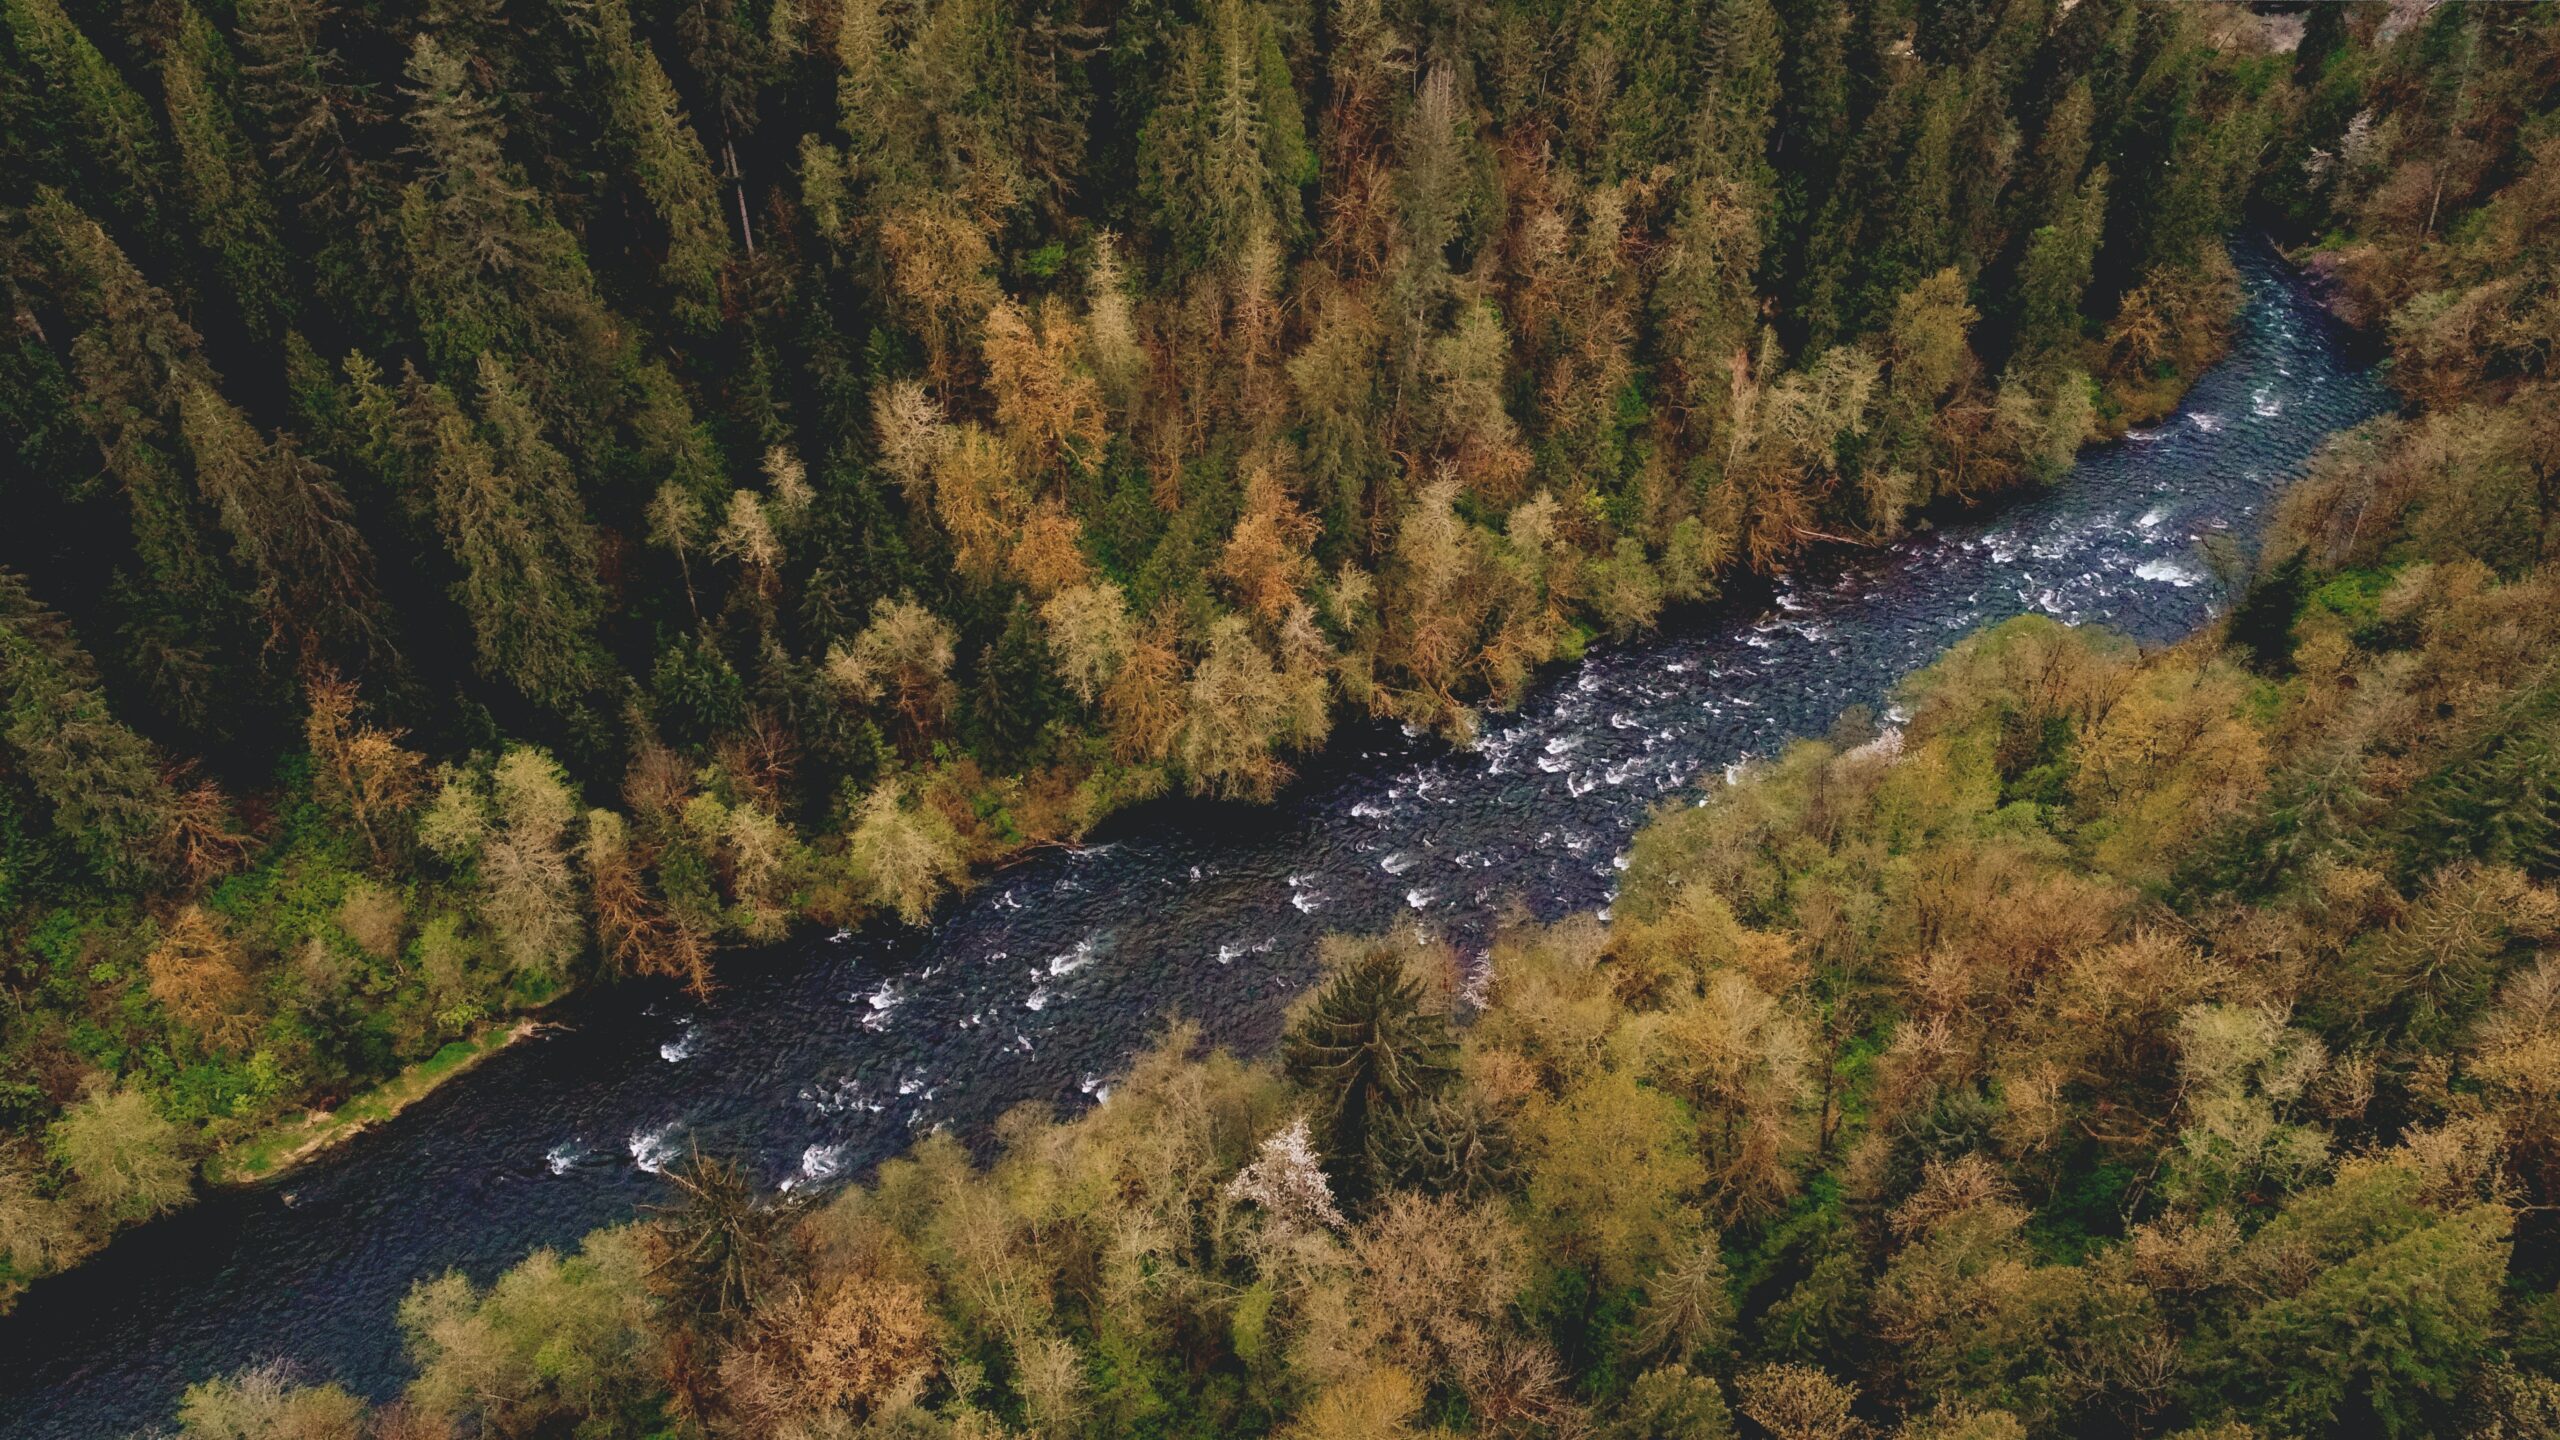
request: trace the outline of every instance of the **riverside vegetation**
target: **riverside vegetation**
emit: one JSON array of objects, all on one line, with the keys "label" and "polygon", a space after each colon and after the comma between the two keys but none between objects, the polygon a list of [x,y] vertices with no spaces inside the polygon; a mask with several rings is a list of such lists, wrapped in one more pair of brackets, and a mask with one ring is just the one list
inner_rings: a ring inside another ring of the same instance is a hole
[{"label": "riverside vegetation", "polygon": [[1922,507],[2055,476],[2090,432],[2152,410],[2216,349],[2233,290],[2217,237],[2326,115],[2249,15],[2146,5],[1654,4],[1050,6],[811,0],[80,3],[0,2],[0,437],[18,520],[0,540],[0,1296],[189,1195],[194,1168],[478,1035],[592,975],[643,972],[708,988],[715,949],[885,912],[920,922],[972,866],[1162,792],[1264,797],[1346,705],[1460,733],[1546,663],[1812,545],[1890,538]]},{"label": "riverside vegetation", "polygon": [[[367,354],[324,368],[290,316],[272,430],[216,386],[200,335],[257,333],[235,197],[269,181],[243,127],[182,120],[186,53],[227,33],[199,16],[121,40],[152,61],[174,136],[62,11],[10,0],[12,30],[94,113],[38,134],[101,149],[24,209],[21,331],[27,447],[92,445],[91,481],[40,504],[126,503],[124,569],[28,559],[7,638],[26,996],[10,1031],[32,1145],[4,1193],[13,1265],[184,1192],[184,1153],[271,1105],[206,1103],[263,1064],[275,1097],[315,1086],[330,1020],[391,1056],[600,965],[690,973],[716,940],[875,905],[919,912],[969,859],[1167,784],[1255,794],[1341,699],[1452,727],[1543,659],[1812,540],[1884,536],[1918,504],[2052,471],[2107,412],[2134,413],[2213,348],[2217,230],[2244,212],[2305,240],[2389,343],[2407,414],[2344,438],[2291,492],[2229,624],[2162,654],[2030,618],[1975,636],[1911,683],[1904,728],[1846,720],[1643,833],[1612,922],[1517,928],[1496,946],[1481,1005],[1460,1002],[1452,957],[1412,935],[1340,940],[1270,1061],[1198,1054],[1178,1027],[1083,1117],[1011,1116],[983,1164],[943,1137],[821,1204],[777,1205],[714,1157],[679,1166],[664,1210],[481,1284],[448,1275],[400,1307],[417,1379],[384,1407],[278,1365],[204,1381],[175,1417],[189,1436],[1262,1434],[2530,1436],[2559,1429],[2560,761],[2553,718],[2560,421],[2547,390],[2560,210],[2553,7],[2314,7],[2280,52],[2248,11],[2126,4],[1753,5],[1576,12],[1217,9],[1196,19],[816,10],[668,18],[564,11],[561,35],[601,82],[544,90],[544,31],[455,5],[407,48],[416,145],[390,154],[383,264],[351,263],[331,324],[402,332],[398,383]],[[713,58],[744,67],[747,142],[823,69],[840,109],[768,190],[671,116]],[[179,647],[162,563],[272,619],[244,652]],[[81,210],[85,206],[220,280],[191,329]],[[450,568],[340,567],[368,529],[407,520]],[[311,576],[368,576],[382,623],[328,636]],[[252,790],[261,676],[305,739]],[[450,121],[496,178],[465,205],[431,138]],[[763,453],[757,485],[689,496],[687,464]],[[110,170],[119,156],[207,218],[178,231]],[[1108,664],[1079,668],[1082,604],[1119,616]],[[893,578],[825,637],[816,593]],[[580,777],[619,762],[623,807],[580,810]],[[359,241],[279,200],[268,233]],[[450,604],[458,649],[434,670],[426,606]],[[564,642],[539,599],[592,583]],[[81,580],[103,619],[33,597]]]}]

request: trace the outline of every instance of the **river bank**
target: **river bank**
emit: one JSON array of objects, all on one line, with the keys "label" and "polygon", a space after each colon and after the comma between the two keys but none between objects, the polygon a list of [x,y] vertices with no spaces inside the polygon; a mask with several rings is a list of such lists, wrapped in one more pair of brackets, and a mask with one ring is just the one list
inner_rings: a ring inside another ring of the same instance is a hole
[{"label": "river bank", "polygon": [[492,1024],[469,1038],[448,1043],[435,1054],[330,1110],[313,1111],[300,1118],[271,1128],[208,1159],[202,1171],[207,1185],[244,1186],[278,1179],[302,1163],[392,1117],[502,1049],[536,1034],[541,1026],[529,1016],[506,1024]]},{"label": "river bank", "polygon": [[[305,1164],[397,1114],[502,1049],[534,1033],[533,1018],[555,1008],[584,986],[566,982],[533,1008],[506,1015],[330,1107],[279,1119],[241,1138],[218,1145],[204,1157],[198,1169],[207,1187],[233,1187],[281,1181]],[[2110,381],[2104,386],[2095,429],[2081,453],[2119,441],[2125,433],[2173,412],[2200,376],[2229,354],[2227,326],[2218,347],[2190,365],[2144,382]],[[978,883],[1046,848],[1075,843],[1143,799],[1120,794],[1062,834],[1050,834],[1051,825],[996,847],[979,835],[970,884]],[[1933,505],[1909,517],[1917,529],[1960,520],[1968,512],[2001,505],[2017,495],[2014,487],[1968,499]],[[987,783],[987,793],[954,796],[954,813],[1007,809],[998,791],[1036,787],[1018,778]],[[1719,578],[1736,603],[1745,607],[1764,602],[1771,577],[1738,570]],[[1709,623],[1735,607],[1714,600],[1676,618],[1679,624]],[[1825,539],[1808,551],[1803,562],[1820,564],[1852,545]],[[0,1287],[0,1315],[14,1302],[15,1291]],[[1337,702],[1337,723],[1354,720],[1354,714]],[[1578,650],[1550,670],[1567,669],[1581,657]]]}]

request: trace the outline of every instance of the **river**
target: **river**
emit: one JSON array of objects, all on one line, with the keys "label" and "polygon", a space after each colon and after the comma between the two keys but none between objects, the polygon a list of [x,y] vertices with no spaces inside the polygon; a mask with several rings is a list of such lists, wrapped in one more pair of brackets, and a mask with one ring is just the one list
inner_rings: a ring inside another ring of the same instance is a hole
[{"label": "river", "polygon": [[771,1186],[819,1185],[863,1172],[932,1126],[976,1132],[1017,1101],[1097,1104],[1116,1068],[1176,1011],[1217,1042],[1250,1050],[1272,1042],[1283,1002],[1310,979],[1316,936],[1413,920],[1473,953],[1507,905],[1547,918],[1609,905],[1632,830],[1702,777],[1828,724],[1854,703],[1885,709],[1895,683],[1976,626],[2033,610],[2165,643],[2201,623],[2217,598],[2199,544],[2217,532],[2245,538],[2281,483],[2333,432],[2388,408],[2389,395],[2297,279],[2254,242],[2237,255],[2248,296],[2231,351],[2168,421],[2091,451],[2060,484],[1941,524],[1885,550],[1834,554],[1780,579],[1765,609],[1712,608],[1631,645],[1602,647],[1540,686],[1516,715],[1489,716],[1472,751],[1369,725],[1347,727],[1271,808],[1166,802],[1120,817],[1089,847],[1041,853],[989,876],[930,929],[819,937],[727,963],[710,1005],[652,985],[603,988],[560,1007],[560,1029],[505,1051],[388,1122],[265,1189],[226,1193],[121,1238],[88,1265],[35,1286],[0,1326],[0,1435],[98,1438],[165,1422],[187,1381],[277,1357],[380,1397],[404,1377],[392,1312],[412,1282],[455,1266],[483,1280],[539,1245],[567,1246],[657,1194],[652,1172],[689,1145],[745,1156]]}]

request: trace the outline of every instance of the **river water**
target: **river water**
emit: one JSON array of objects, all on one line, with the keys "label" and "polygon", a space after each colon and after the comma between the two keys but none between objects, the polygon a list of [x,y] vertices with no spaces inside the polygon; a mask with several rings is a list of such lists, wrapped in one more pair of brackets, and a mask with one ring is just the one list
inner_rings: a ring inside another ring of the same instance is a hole
[{"label": "river water", "polygon": [[1093,846],[1037,855],[990,876],[931,929],[814,938],[729,964],[713,1004],[640,984],[572,999],[556,1032],[511,1048],[381,1127],[266,1190],[224,1194],[122,1238],[85,1267],[37,1286],[0,1325],[0,1435],[105,1437],[164,1422],[187,1381],[277,1357],[380,1397],[403,1381],[393,1310],[412,1282],[456,1266],[484,1280],[538,1245],[566,1246],[657,1194],[653,1172],[689,1145],[746,1156],[769,1185],[802,1187],[859,1174],[936,1125],[974,1133],[1017,1101],[1096,1104],[1115,1069],[1173,1013],[1199,1022],[1213,1041],[1253,1050],[1273,1041],[1284,1000],[1310,980],[1316,936],[1413,920],[1473,953],[1507,905],[1547,918],[1610,904],[1631,831],[1706,775],[1828,725],[1848,705],[1888,706],[1893,685],[1973,627],[2033,610],[2165,643],[2205,620],[2216,598],[2199,545],[2218,531],[2245,538],[2276,489],[2331,433],[2386,409],[2390,397],[2330,319],[2271,253],[2251,244],[2238,257],[2248,297],[2232,354],[2200,380],[2174,418],[2088,454],[2065,481],[1877,551],[1830,556],[1780,580],[1765,610],[1726,605],[1627,646],[1604,647],[1541,686],[1516,715],[1490,717],[1470,751],[1372,726],[1349,727],[1272,808],[1165,803],[1119,818]]}]

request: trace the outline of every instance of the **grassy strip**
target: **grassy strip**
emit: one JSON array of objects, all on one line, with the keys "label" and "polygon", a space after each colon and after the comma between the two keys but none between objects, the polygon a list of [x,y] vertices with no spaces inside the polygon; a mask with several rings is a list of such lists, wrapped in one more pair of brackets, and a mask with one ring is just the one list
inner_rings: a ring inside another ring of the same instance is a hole
[{"label": "grassy strip", "polygon": [[449,1080],[512,1043],[533,1033],[538,1022],[521,1018],[513,1023],[491,1026],[470,1037],[450,1043],[377,1086],[352,1097],[333,1111],[313,1111],[264,1129],[205,1161],[201,1170],[208,1185],[243,1186],[270,1180],[313,1156],[378,1123],[386,1121]]}]

